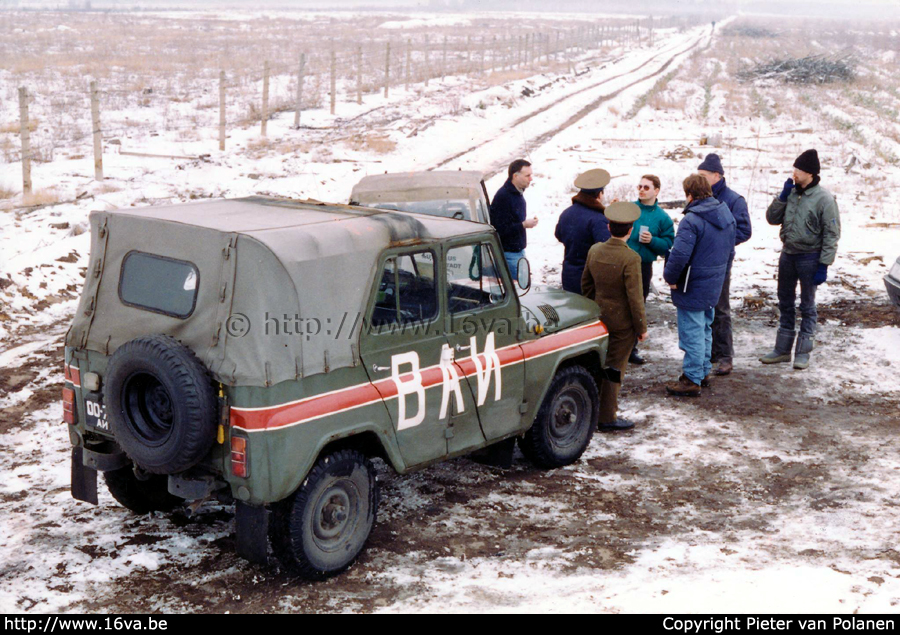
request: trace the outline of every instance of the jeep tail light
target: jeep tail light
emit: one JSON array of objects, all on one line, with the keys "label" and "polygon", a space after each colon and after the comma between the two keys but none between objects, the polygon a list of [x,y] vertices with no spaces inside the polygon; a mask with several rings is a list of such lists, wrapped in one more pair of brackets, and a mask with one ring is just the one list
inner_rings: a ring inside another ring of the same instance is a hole
[{"label": "jeep tail light", "polygon": [[73,389],[68,388],[64,388],[62,392],[63,402],[63,419],[65,423],[75,425],[75,393]]},{"label": "jeep tail light", "polygon": [[247,451],[247,438],[236,436],[231,436],[231,456],[232,474],[238,477],[247,478],[249,474]]}]

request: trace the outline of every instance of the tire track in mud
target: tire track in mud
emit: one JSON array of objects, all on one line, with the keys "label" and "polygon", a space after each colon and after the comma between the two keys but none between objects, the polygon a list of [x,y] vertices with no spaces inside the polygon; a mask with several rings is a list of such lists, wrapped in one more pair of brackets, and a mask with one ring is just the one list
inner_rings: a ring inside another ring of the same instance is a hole
[{"label": "tire track in mud", "polygon": [[[563,131],[574,125],[607,101],[616,97],[626,90],[644,81],[658,76],[666,71],[676,59],[700,45],[704,38],[712,38],[712,32],[700,36],[686,47],[673,54],[659,69],[652,73],[638,78],[632,82],[610,93],[602,95],[580,109],[561,124],[539,135],[527,143],[525,147],[526,153],[542,145]],[[635,73],[672,49],[661,51],[632,70],[613,76],[579,90],[518,119],[488,143],[508,134],[524,123],[584,93],[621,78]],[[483,149],[486,144],[482,143],[471,147],[455,154],[435,165],[431,169],[438,169],[466,155]],[[484,173],[487,180],[506,168],[506,163],[492,165]]]}]

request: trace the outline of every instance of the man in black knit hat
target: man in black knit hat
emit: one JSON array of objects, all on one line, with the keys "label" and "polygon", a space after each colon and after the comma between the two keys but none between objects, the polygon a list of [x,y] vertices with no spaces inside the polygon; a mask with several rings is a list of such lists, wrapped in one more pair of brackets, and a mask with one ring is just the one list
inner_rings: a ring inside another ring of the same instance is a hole
[{"label": "man in black knit hat", "polygon": [[781,194],[773,200],[766,212],[767,222],[772,225],[781,225],[780,236],[783,243],[778,272],[778,292],[780,319],[774,350],[759,359],[764,364],[791,362],[791,349],[795,338],[796,286],[799,281],[801,324],[795,350],[793,368],[800,370],[807,368],[814,343],[817,315],[815,297],[816,287],[827,279],[827,269],[834,261],[840,234],[840,219],[838,207],[832,194],[820,186],[820,164],[815,148],[803,152],[794,162],[793,179],[786,180]]}]

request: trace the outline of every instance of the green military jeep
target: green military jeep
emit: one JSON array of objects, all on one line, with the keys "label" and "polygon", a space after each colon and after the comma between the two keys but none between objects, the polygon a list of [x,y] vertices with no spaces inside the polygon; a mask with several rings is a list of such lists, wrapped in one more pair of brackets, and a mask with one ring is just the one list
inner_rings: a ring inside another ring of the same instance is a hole
[{"label": "green military jeep", "polygon": [[[589,442],[598,417],[598,383],[604,364],[608,335],[593,301],[553,289],[517,296],[494,230],[485,224],[402,212],[256,197],[91,214],[91,259],[80,304],[66,339],[64,413],[72,443],[72,495],[96,505],[98,470],[115,499],[136,513],[170,509],[187,501],[194,508],[209,498],[235,503],[237,552],[251,561],[266,562],[269,547],[289,571],[319,579],[347,568],[362,549],[377,515],[378,487],[371,459],[378,457],[400,473],[482,449],[510,461],[516,438],[524,455],[540,467],[557,467],[577,461]],[[527,266],[523,261],[521,286],[527,288]]]}]

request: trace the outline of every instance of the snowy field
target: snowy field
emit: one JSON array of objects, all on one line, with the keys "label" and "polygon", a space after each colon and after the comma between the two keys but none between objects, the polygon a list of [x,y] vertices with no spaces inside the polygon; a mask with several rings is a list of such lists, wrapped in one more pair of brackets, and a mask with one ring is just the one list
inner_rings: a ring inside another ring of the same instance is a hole
[{"label": "snowy field", "polygon": [[[31,168],[36,188],[53,188],[54,206],[22,199],[19,162],[0,163],[0,465],[6,476],[0,484],[0,611],[359,612],[565,612],[888,612],[900,604],[900,451],[893,441],[900,425],[900,316],[887,302],[882,278],[900,252],[900,105],[897,25],[810,23],[804,28],[740,17],[717,23],[657,29],[653,37],[573,53],[572,63],[447,77],[366,96],[329,115],[327,101],[303,114],[304,127],[295,131],[290,110],[273,114],[265,140],[254,122],[229,129],[228,151],[217,151],[217,128],[204,124],[185,137],[183,120],[148,137],[141,127],[120,131],[120,145],[159,155],[211,155],[204,161],[123,156],[107,144],[104,182],[93,181],[89,137]],[[536,177],[525,198],[540,224],[529,232],[528,254],[538,285],[558,285],[562,248],[552,237],[557,218],[575,192],[571,181],[586,168],[603,167],[614,176],[607,195],[633,201],[640,175],[654,173],[663,180],[662,202],[681,201],[681,181],[713,150],[721,155],[729,185],[748,199],[754,232],[737,251],[732,284],[737,369],[693,401],[666,397],[662,384],[681,372],[673,309],[657,269],[649,305],[648,365],[630,370],[623,385],[622,413],[638,423],[630,433],[596,436],[580,463],[541,473],[518,457],[510,471],[458,459],[402,478],[381,465],[382,506],[368,547],[349,572],[320,584],[297,582],[277,570],[249,564],[234,555],[232,509],[207,503],[197,515],[131,515],[102,490],[98,508],[74,501],[69,494],[69,442],[60,406],[62,344],[89,257],[88,214],[92,210],[261,194],[346,202],[353,184],[366,174],[435,168],[483,170],[491,195],[504,181],[506,164],[522,155],[532,161]],[[820,331],[809,371],[764,367],[755,360],[773,344],[777,318],[775,277],[780,241],[763,216],[801,150],[816,146],[823,165],[822,184],[837,196],[844,229],[836,262],[819,292]],[[858,68],[855,81],[814,86],[738,82],[735,74],[774,55],[853,54]],[[17,113],[10,98],[4,104],[0,149],[15,158]],[[413,14],[383,19],[387,31],[439,19]],[[0,70],[0,94],[13,95],[22,77]],[[47,28],[69,28],[70,15],[47,13]],[[740,36],[737,26],[768,28],[764,37]],[[484,17],[457,16],[457,27]],[[234,15],[251,29],[256,18]]]}]

